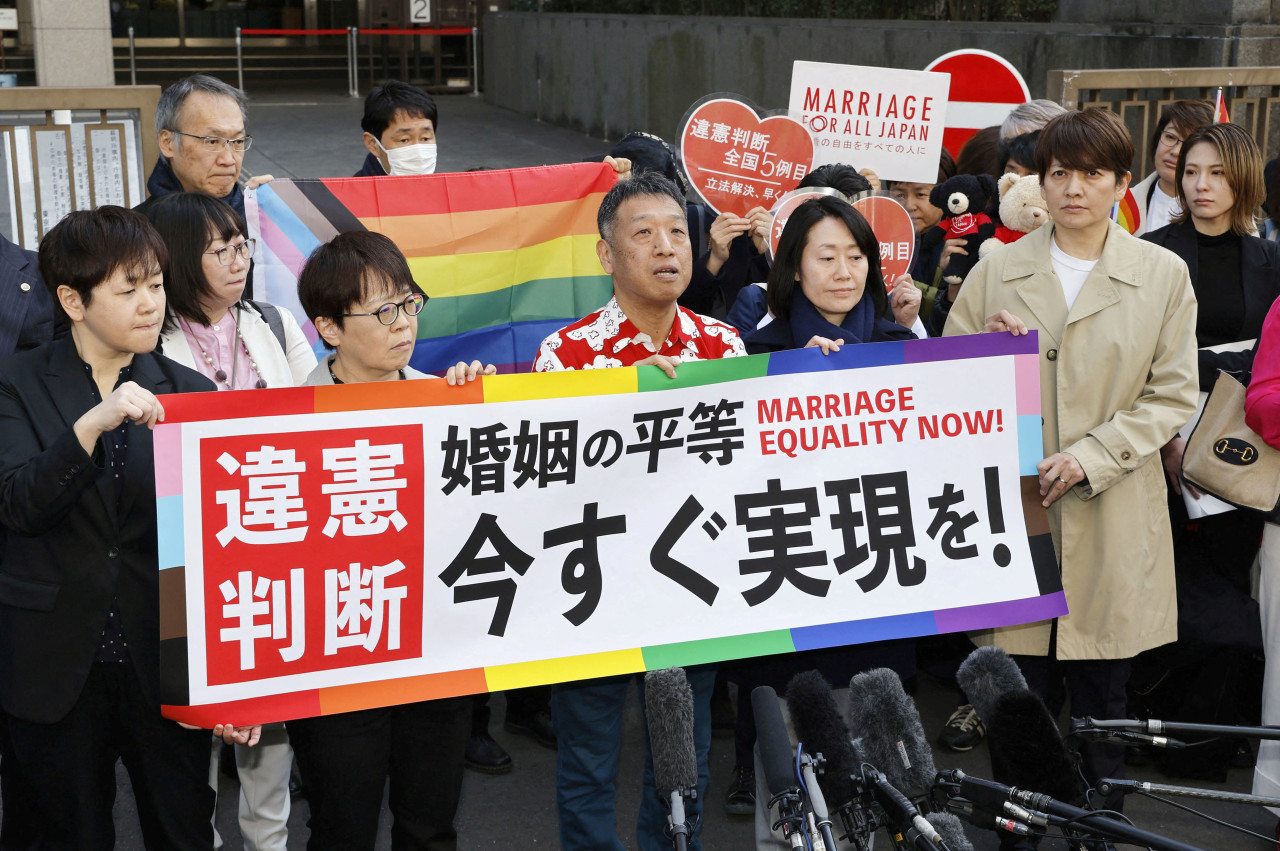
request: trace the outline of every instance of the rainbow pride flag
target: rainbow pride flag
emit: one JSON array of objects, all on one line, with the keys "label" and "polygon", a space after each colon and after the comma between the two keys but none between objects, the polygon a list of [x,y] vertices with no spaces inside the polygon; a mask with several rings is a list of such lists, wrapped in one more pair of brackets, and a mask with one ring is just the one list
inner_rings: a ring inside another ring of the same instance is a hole
[{"label": "rainbow pride flag", "polygon": [[1114,205],[1112,219],[1126,229],[1128,233],[1132,234],[1136,231],[1140,221],[1140,214],[1138,204],[1131,190],[1126,190],[1125,197]]},{"label": "rainbow pride flag", "polygon": [[297,277],[313,249],[342,232],[367,229],[388,235],[405,254],[416,281],[430,299],[419,318],[418,341],[410,364],[424,372],[441,374],[452,364],[476,359],[497,365],[500,373],[528,371],[542,338],[604,305],[613,288],[594,251],[598,237],[595,218],[601,198],[617,181],[609,165],[588,163],[511,170],[455,173],[417,177],[375,177],[308,180],[276,180],[246,194],[246,216],[250,235],[259,240],[254,272],[256,297],[291,310],[319,353],[323,348],[296,298]]},{"label": "rainbow pride flag", "polygon": [[1229,108],[1223,92],[1223,88],[1219,86],[1216,96],[1214,123],[1231,123]]}]

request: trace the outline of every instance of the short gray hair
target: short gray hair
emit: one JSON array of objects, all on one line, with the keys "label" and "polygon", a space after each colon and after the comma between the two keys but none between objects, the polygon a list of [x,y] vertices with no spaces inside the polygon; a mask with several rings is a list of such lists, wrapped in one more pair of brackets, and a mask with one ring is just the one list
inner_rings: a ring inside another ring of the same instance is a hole
[{"label": "short gray hair", "polygon": [[600,237],[612,245],[613,232],[617,222],[618,211],[623,202],[633,197],[646,196],[653,196],[670,198],[677,204],[682,214],[687,215],[685,198],[673,181],[656,171],[632,172],[631,178],[620,180],[602,199],[598,212],[597,221]]},{"label": "short gray hair", "polygon": [[999,138],[1005,140],[1042,129],[1049,121],[1067,110],[1057,103],[1046,99],[1035,99],[1016,106],[1003,121]]},{"label": "short gray hair", "polygon": [[195,74],[182,79],[165,89],[157,103],[155,122],[157,137],[164,129],[180,133],[179,120],[181,111],[187,97],[195,92],[202,92],[212,95],[229,97],[235,101],[247,123],[247,96],[243,91],[207,74]]}]

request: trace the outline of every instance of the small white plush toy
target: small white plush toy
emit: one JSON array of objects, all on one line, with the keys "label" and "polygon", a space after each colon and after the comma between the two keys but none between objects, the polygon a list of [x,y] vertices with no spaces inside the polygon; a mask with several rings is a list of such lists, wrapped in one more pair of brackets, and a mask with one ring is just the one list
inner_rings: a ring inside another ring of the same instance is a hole
[{"label": "small white plush toy", "polygon": [[979,250],[980,257],[984,257],[1006,244],[1012,243],[1051,220],[1045,201],[1041,193],[1038,176],[1034,174],[1023,176],[1009,173],[1002,176],[998,182],[999,202],[999,212],[1002,224],[998,226],[993,237],[982,243]]}]

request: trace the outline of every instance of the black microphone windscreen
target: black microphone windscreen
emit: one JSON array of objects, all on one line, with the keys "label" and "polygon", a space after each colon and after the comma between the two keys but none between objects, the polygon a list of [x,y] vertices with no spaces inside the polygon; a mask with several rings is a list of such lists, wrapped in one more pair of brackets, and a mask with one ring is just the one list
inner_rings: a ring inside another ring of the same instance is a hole
[{"label": "black microphone windscreen", "polygon": [[951,851],[973,851],[973,846],[966,836],[962,823],[958,817],[948,812],[933,812],[925,815],[925,819],[929,822],[941,837]]},{"label": "black microphone windscreen", "polygon": [[645,677],[645,703],[654,774],[655,785],[663,800],[667,802],[675,789],[681,787],[692,789],[697,788],[698,772],[694,738],[694,698],[683,669],[675,667],[647,673]]},{"label": "black microphone windscreen", "polygon": [[960,666],[955,676],[966,697],[984,723],[995,702],[1001,695],[1011,691],[1029,689],[1019,666],[1001,649],[990,645],[975,649]]},{"label": "black microphone windscreen", "polygon": [[890,783],[910,798],[915,798],[929,794],[937,772],[916,704],[905,693],[899,676],[891,669],[879,668],[854,676],[850,682],[848,724],[850,731],[860,743],[865,760],[884,774]]},{"label": "black microphone windscreen", "polygon": [[999,697],[985,719],[994,779],[1003,784],[1046,794],[1065,803],[1075,804],[1081,800],[1084,790],[1083,783],[1063,742],[1058,726],[1039,696],[1027,690],[1014,690]]},{"label": "black microphone windscreen", "polygon": [[850,741],[851,737],[829,684],[819,671],[807,671],[796,674],[787,685],[786,698],[796,736],[806,752],[811,755],[822,754],[826,761],[820,784],[827,802],[834,807],[841,806],[857,798],[857,787],[851,775],[860,771],[860,762],[856,757]]},{"label": "black microphone windscreen", "polygon": [[757,744],[768,789],[771,795],[776,795],[797,786],[793,758],[792,743],[784,721],[776,693],[771,686],[759,686],[752,691],[751,698],[757,733]]}]

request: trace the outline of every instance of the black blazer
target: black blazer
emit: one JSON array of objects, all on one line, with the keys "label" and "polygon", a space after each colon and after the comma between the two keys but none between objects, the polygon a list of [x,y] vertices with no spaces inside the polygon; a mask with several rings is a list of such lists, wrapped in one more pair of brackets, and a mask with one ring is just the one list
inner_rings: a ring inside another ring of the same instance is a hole
[{"label": "black blazer", "polygon": [[[130,657],[148,700],[159,706],[159,592],[152,435],[145,426],[128,425],[128,452],[118,504],[104,496],[105,475],[101,447],[91,456],[83,452],[72,426],[95,402],[70,335],[44,346],[15,355],[0,365],[0,524],[8,533],[0,563],[0,703],[10,715],[35,723],[53,723],[64,717],[79,697],[92,664],[112,600],[116,598]],[[211,380],[162,356],[142,353],[133,359],[132,381],[156,394],[216,390]]]},{"label": "black blazer", "polygon": [[[1269,309],[1280,294],[1280,245],[1258,237],[1244,236],[1242,240],[1241,269],[1245,311],[1245,318],[1237,337],[1240,341],[1258,338]],[[1198,281],[1198,249],[1195,227],[1189,219],[1179,224],[1171,224],[1146,234],[1142,238],[1170,250],[1186,262],[1192,282]],[[1200,391],[1211,391],[1219,370],[1228,371],[1247,385],[1255,351],[1247,351],[1219,353],[1204,351],[1199,352],[1199,375]]]},{"label": "black blazer", "polygon": [[54,338],[55,329],[55,307],[38,269],[36,252],[24,250],[0,235],[0,358],[15,351],[33,348]]}]

